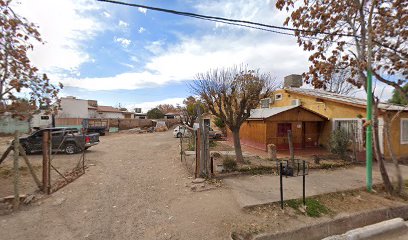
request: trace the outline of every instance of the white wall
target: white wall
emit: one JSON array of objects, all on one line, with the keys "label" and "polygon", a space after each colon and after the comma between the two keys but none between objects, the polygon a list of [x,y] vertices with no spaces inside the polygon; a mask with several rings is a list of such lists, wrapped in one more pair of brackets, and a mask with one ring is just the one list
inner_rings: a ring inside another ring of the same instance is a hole
[{"label": "white wall", "polygon": [[88,106],[88,102],[87,100],[68,98],[61,98],[60,106],[61,110],[58,111],[58,115],[57,116],[61,118],[89,118]]},{"label": "white wall", "polygon": [[123,114],[119,112],[120,113],[116,112],[99,112],[99,118],[116,118],[114,119],[118,118],[123,119],[124,117],[124,115]]}]

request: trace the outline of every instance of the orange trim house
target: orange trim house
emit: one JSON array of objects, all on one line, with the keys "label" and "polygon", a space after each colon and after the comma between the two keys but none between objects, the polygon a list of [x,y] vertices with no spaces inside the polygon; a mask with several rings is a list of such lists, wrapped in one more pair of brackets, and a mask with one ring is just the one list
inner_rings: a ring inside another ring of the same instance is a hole
[{"label": "orange trim house", "polygon": [[[366,100],[342,95],[315,89],[309,89],[294,87],[287,87],[283,89],[277,90],[271,94],[270,98],[261,100],[259,108],[252,111],[251,116],[241,127],[240,134],[242,143],[254,147],[265,150],[268,144],[275,144],[278,150],[288,149],[287,136],[287,130],[292,130],[294,147],[300,149],[318,147],[327,147],[331,133],[336,129],[341,128],[347,131],[355,139],[358,152],[363,153],[365,150],[365,134]],[[408,159],[408,108],[401,106],[385,103],[379,103],[380,112],[379,123],[380,149],[386,158],[391,157],[385,141],[383,130],[384,122],[384,114],[388,113],[390,117],[396,116],[390,124],[390,130],[392,139],[391,144],[393,150],[398,159]]]}]

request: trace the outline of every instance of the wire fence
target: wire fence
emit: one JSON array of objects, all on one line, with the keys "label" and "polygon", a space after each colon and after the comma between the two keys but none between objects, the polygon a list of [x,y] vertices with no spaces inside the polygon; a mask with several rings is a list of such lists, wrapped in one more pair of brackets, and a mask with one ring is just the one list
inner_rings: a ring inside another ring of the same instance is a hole
[{"label": "wire fence", "polygon": [[195,176],[197,172],[196,165],[196,155],[197,135],[197,131],[186,127],[185,126],[181,126],[181,130],[177,136],[179,138],[180,144],[180,158],[181,162],[185,165],[186,168],[189,173],[190,174]]},{"label": "wire fence", "polygon": [[56,191],[73,181],[85,173],[86,165],[86,144],[89,140],[89,136],[72,129],[71,130],[55,131],[51,132],[50,145],[50,155],[48,171],[49,171],[49,185],[51,193]]}]

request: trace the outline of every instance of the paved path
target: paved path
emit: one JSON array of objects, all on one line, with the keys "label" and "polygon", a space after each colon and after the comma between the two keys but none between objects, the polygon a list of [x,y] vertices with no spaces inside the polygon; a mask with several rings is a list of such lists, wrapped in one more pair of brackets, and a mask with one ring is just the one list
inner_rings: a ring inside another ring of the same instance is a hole
[{"label": "paved path", "polygon": [[[279,176],[269,175],[263,175],[261,176],[244,176],[225,179],[225,183],[231,187],[238,203],[242,208],[276,202],[280,201]],[[349,190],[359,188],[365,186],[365,167],[354,167],[354,168],[335,170],[319,170],[311,171],[306,178],[306,196],[310,196],[339,191]],[[302,177],[298,177],[293,177],[283,178],[284,200],[302,198]],[[382,183],[380,173],[376,170],[373,171],[373,184]],[[404,178],[408,178],[408,166],[401,166]],[[389,168],[392,177],[393,168],[392,165],[387,165],[387,169]]]}]

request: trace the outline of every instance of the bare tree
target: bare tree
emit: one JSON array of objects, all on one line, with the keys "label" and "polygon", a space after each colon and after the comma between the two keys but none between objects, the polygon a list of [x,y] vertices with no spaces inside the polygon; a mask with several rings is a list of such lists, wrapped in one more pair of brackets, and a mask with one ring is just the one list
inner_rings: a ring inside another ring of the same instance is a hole
[{"label": "bare tree", "polygon": [[338,71],[333,73],[330,79],[324,83],[324,87],[323,87],[326,91],[343,95],[347,95],[351,96],[355,94],[358,90],[354,85],[347,81],[348,78],[349,80],[350,71],[347,69],[342,68],[344,69],[339,69]]},{"label": "bare tree", "polygon": [[237,162],[243,162],[243,158],[239,134],[241,125],[249,118],[252,109],[258,106],[260,99],[268,96],[277,86],[269,73],[262,73],[258,70],[251,70],[244,66],[238,67],[237,66],[230,68],[225,68],[210,70],[204,73],[197,74],[196,79],[191,86],[192,91],[196,94],[200,96],[204,103],[211,113],[221,119],[232,132]]}]

